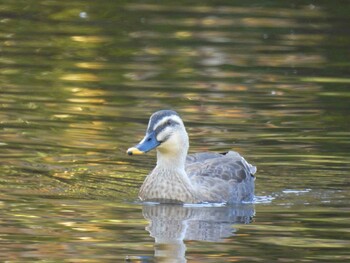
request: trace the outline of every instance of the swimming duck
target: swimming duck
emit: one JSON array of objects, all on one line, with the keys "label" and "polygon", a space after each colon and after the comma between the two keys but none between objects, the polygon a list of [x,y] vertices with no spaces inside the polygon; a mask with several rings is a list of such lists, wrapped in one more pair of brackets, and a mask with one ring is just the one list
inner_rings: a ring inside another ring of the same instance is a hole
[{"label": "swimming duck", "polygon": [[139,192],[139,198],[143,201],[151,201],[163,203],[230,203],[251,202],[254,197],[254,175],[256,171],[256,167],[248,163],[239,153],[232,151],[225,153],[221,153],[205,152],[188,155],[189,143],[189,139],[183,122],[178,113],[172,110],[161,110],[152,114],[149,121],[145,137],[135,146],[128,149],[127,154],[132,155],[143,154],[155,148],[157,151],[157,162],[156,166],[151,173],[147,176],[142,185]]}]

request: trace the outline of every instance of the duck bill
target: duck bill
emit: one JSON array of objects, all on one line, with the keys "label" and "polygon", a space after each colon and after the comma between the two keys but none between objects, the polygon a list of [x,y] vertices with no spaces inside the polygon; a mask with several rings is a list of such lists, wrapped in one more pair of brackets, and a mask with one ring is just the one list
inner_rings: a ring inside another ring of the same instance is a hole
[{"label": "duck bill", "polygon": [[127,152],[128,155],[138,155],[143,154],[155,148],[160,145],[160,143],[156,138],[155,132],[151,132],[150,134],[147,134],[141,142],[135,146],[128,149]]}]

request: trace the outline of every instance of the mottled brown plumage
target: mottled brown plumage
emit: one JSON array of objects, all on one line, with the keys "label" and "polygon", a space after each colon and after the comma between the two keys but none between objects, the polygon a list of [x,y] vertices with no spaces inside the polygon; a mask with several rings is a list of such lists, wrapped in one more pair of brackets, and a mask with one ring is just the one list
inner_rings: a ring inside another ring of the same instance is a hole
[{"label": "mottled brown plumage", "polygon": [[192,203],[213,202],[228,203],[251,202],[254,197],[254,174],[257,168],[250,164],[240,155],[236,152],[232,151],[225,153],[214,153],[208,152],[186,155],[189,147],[188,136],[182,121],[178,114],[173,111],[165,110],[154,113],[150,119],[145,138],[136,146],[128,149],[128,155],[144,153],[152,149],[157,148],[157,164],[153,171],[147,176],[140,190],[139,195],[140,199],[144,201],[154,201],[164,203]]}]

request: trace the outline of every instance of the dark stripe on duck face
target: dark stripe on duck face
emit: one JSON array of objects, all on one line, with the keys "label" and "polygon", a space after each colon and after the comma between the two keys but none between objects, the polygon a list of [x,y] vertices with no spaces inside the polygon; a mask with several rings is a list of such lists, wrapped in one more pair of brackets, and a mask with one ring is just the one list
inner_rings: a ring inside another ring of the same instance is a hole
[{"label": "dark stripe on duck face", "polygon": [[[161,143],[167,141],[174,131],[174,127],[181,124],[180,123],[181,119],[180,120],[178,116],[176,116],[172,115],[174,116],[165,117],[156,124],[155,124],[154,128],[155,130],[153,131],[156,135],[157,140]],[[161,137],[157,136],[161,134]],[[169,129],[166,131],[164,130]]]},{"label": "dark stripe on duck face", "polygon": [[[156,127],[155,131],[156,137],[164,130],[168,127],[172,127],[178,125],[178,122],[172,121],[172,119],[169,123],[169,119],[168,121],[164,122],[165,123],[161,125],[157,127]],[[170,136],[171,136],[172,132],[171,131],[167,133],[165,137],[161,139],[160,143],[167,141]]]},{"label": "dark stripe on duck face", "polygon": [[[167,117],[174,116],[180,117],[179,116],[175,111],[169,110],[162,110],[155,113],[151,116],[147,130],[147,133],[153,132],[156,125],[162,120]],[[159,125],[156,129],[158,130]],[[160,125],[163,126],[165,125]],[[166,122],[165,123],[166,125]]]}]

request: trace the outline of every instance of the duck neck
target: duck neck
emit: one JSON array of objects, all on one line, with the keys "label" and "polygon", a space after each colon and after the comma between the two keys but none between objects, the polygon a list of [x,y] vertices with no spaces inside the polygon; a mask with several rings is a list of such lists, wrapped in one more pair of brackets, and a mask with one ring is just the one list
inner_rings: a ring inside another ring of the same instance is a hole
[{"label": "duck neck", "polygon": [[163,190],[167,192],[167,199],[174,200],[179,200],[184,203],[192,203],[199,202],[200,199],[198,198],[195,190],[192,183],[185,170],[185,165],[187,153],[187,149],[180,152],[164,152],[161,150],[157,150],[157,165],[155,170],[159,171],[154,174],[161,175],[159,179],[162,183],[162,180],[165,181],[168,188],[163,188]]},{"label": "duck neck", "polygon": [[185,130],[181,131],[183,132],[179,132],[172,135],[171,138],[157,148],[157,167],[167,170],[174,170],[183,172],[185,175],[185,165],[187,154],[189,147],[188,136]]},{"label": "duck neck", "polygon": [[187,153],[187,149],[182,151],[165,151],[158,149],[157,152],[157,167],[162,168],[168,170],[175,170],[180,171],[178,170],[185,172],[185,165]]}]

